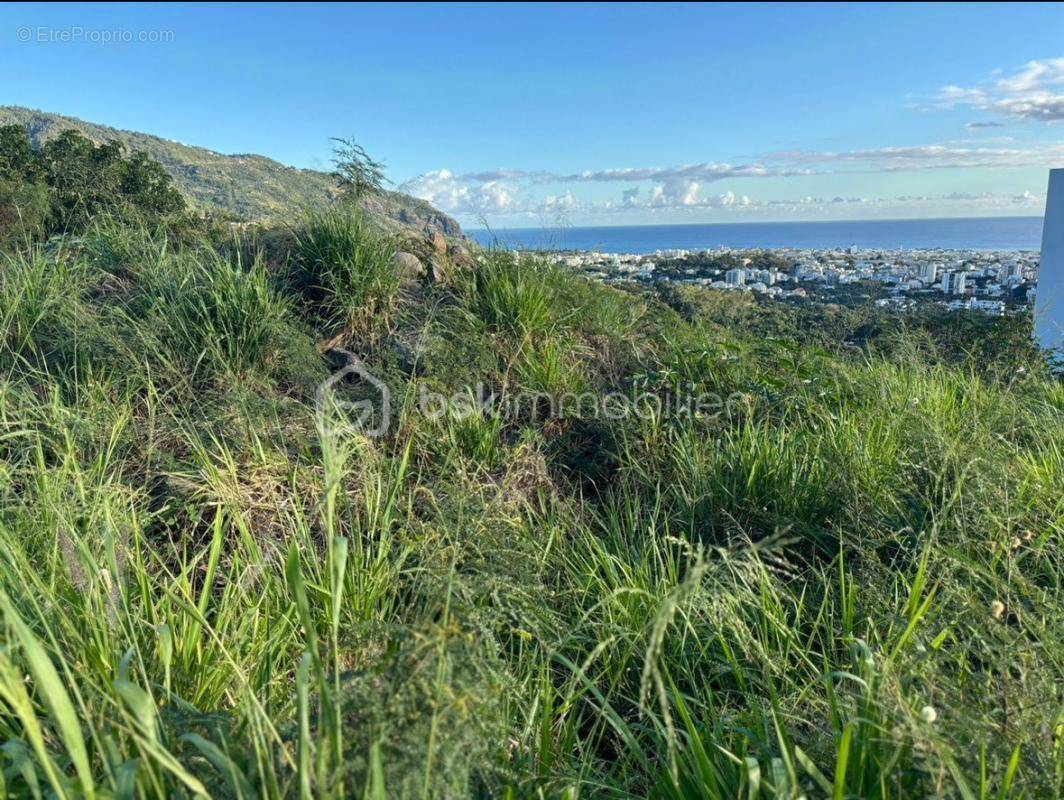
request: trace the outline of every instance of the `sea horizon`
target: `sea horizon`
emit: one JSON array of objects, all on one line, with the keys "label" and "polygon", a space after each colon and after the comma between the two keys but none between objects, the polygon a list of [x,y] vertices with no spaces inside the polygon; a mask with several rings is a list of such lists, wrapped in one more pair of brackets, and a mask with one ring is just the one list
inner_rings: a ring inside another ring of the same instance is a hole
[{"label": "sea horizon", "polygon": [[949,217],[945,218],[671,224],[623,226],[568,226],[488,229],[467,229],[466,233],[481,245],[530,250],[593,251],[645,254],[671,249],[841,249],[845,248],[889,250],[1039,251],[1041,243],[1043,217],[1008,216],[1004,217]]}]

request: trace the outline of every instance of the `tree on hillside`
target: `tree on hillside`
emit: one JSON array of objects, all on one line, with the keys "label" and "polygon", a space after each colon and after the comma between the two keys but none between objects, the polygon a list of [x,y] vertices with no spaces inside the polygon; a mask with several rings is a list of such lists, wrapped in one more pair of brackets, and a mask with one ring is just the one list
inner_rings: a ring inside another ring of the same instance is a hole
[{"label": "tree on hillside", "polygon": [[50,213],[50,200],[47,189],[42,182],[37,156],[23,127],[16,125],[0,126],[0,248],[13,244],[22,244],[39,238],[45,229]]},{"label": "tree on hillside", "polygon": [[332,174],[338,185],[350,199],[357,201],[365,195],[380,194],[383,190],[383,184],[388,182],[384,172],[384,164],[371,158],[362,147],[354,139],[334,138],[333,162],[334,168]]},{"label": "tree on hillside", "polygon": [[24,127],[18,125],[0,127],[0,245],[36,240],[60,233],[79,233],[101,214],[115,214],[125,217],[134,216],[149,222],[173,218],[186,212],[186,202],[163,167],[140,152],[127,156],[118,141],[99,145],[73,130],[66,130],[35,150]]},{"label": "tree on hillside", "polygon": [[183,195],[174,187],[171,177],[161,164],[153,160],[143,152],[135,152],[125,161],[120,183],[121,194],[136,206],[150,209],[154,215],[172,215],[184,212],[187,205]]},{"label": "tree on hillside", "polygon": [[38,176],[38,166],[37,155],[24,128],[19,125],[0,126],[0,181],[11,182],[34,181]]},{"label": "tree on hillside", "polygon": [[38,154],[45,181],[51,191],[53,215],[53,226],[56,231],[77,231],[89,224],[94,215],[117,199],[121,156],[121,149],[117,142],[99,146],[73,130],[66,130],[43,145]]}]

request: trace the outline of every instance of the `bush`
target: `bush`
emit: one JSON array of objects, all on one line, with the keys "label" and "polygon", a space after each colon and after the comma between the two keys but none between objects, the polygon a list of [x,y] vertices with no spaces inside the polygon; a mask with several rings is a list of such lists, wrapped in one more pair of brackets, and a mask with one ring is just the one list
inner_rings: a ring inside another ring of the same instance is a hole
[{"label": "bush", "polygon": [[0,252],[10,252],[20,248],[27,249],[35,242],[43,239],[47,229],[50,211],[48,192],[44,185],[37,183],[27,183],[20,181],[0,181]]},{"label": "bush", "polygon": [[393,241],[381,234],[363,214],[343,206],[321,211],[308,211],[301,224],[295,228],[291,278],[296,288],[312,303],[312,307],[327,324],[359,332],[386,325],[395,306],[399,284],[394,262],[396,247]]}]

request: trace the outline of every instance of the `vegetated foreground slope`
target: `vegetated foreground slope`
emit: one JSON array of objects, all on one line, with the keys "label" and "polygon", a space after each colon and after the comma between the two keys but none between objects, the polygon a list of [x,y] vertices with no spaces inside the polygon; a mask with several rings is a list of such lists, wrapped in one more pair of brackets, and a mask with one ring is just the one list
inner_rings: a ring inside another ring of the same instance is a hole
[{"label": "vegetated foreground slope", "polygon": [[[651,296],[593,284],[534,260],[481,252],[475,268],[417,278],[394,271],[391,242],[339,211],[305,220],[294,240],[262,257],[254,240],[217,249],[99,222],[84,238],[5,259],[0,275],[0,609],[3,618],[0,683],[5,793],[126,796],[619,797],[1052,797],[1062,790],[1064,388],[1046,374],[1009,319],[921,316],[768,304],[691,288]],[[348,379],[316,410],[315,390],[333,369],[314,344],[329,338],[391,389],[391,425],[376,439],[342,425],[369,384]],[[695,414],[653,409],[654,401],[686,392],[724,400]],[[612,392],[644,395],[639,414],[591,411]],[[561,419],[548,415],[549,400],[568,392],[598,399]],[[500,416],[460,400],[479,382],[499,398]]]},{"label": "vegetated foreground slope", "polygon": [[[38,147],[64,130],[74,129],[96,143],[119,141],[128,151],[141,151],[162,165],[172,177],[177,188],[201,211],[228,213],[240,219],[283,221],[304,208],[335,198],[337,191],[332,177],[326,172],[288,167],[263,156],[250,154],[228,155],[142,133],[127,131],[55,114],[20,107],[0,106],[0,125],[18,124],[27,128],[34,143]],[[446,235],[458,236],[462,233],[457,223],[425,202],[397,192],[386,192],[363,200],[365,210],[397,226],[401,225],[425,231],[437,230]]]}]

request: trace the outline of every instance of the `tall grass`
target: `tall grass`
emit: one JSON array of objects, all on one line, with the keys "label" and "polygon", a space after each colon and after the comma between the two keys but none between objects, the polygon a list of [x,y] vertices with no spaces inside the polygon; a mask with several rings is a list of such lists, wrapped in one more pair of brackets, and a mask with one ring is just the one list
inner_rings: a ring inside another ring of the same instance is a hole
[{"label": "tall grass", "polygon": [[358,333],[387,323],[397,298],[399,279],[393,262],[397,247],[394,243],[374,229],[371,221],[360,213],[344,206],[321,210],[308,210],[293,231],[294,239],[292,281],[307,296],[329,325],[347,327]]},{"label": "tall grass", "polygon": [[275,338],[288,313],[289,301],[277,292],[261,260],[245,265],[240,259],[205,253],[165,261],[142,280],[143,290],[133,301],[134,313],[152,322],[151,328],[159,334],[160,345],[194,373],[234,376],[266,365],[272,356],[271,348],[277,345]]},{"label": "tall grass", "polygon": [[555,327],[560,306],[557,302],[558,287],[554,269],[538,260],[496,252],[493,257],[484,260],[472,276],[470,303],[472,313],[477,319],[490,328],[505,334],[534,337],[550,334]]},{"label": "tall grass", "polygon": [[[3,795],[71,797],[656,797],[660,798],[1051,797],[1063,791],[1064,564],[1059,543],[1064,523],[1064,390],[1048,377],[1003,381],[960,367],[790,348],[678,314],[651,299],[582,285],[574,277],[485,253],[486,271],[437,292],[431,312],[393,317],[381,343],[419,341],[417,372],[385,367],[396,398],[417,398],[415,378],[451,385],[469,352],[468,380],[532,392],[574,384],[590,392],[683,385],[749,394],[749,401],[719,416],[578,421],[478,414],[430,418],[405,401],[389,434],[374,440],[319,423],[308,401],[325,367],[285,373],[278,364],[303,361],[336,317],[327,293],[308,322],[294,316],[308,294],[287,295],[274,266],[141,239],[5,261],[0,282],[0,757]],[[297,243],[296,263],[317,251],[321,276],[345,253],[356,261],[336,268],[356,283],[379,267],[361,262],[344,222],[335,252],[321,230]],[[346,297],[345,321],[381,308],[370,290]]]}]

